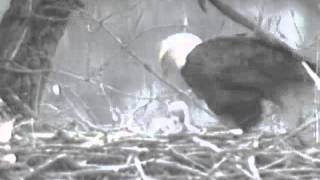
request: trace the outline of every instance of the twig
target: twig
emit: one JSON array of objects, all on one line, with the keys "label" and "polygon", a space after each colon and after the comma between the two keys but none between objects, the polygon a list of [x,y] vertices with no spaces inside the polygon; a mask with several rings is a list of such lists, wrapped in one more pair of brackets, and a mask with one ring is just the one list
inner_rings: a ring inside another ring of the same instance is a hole
[{"label": "twig", "polygon": [[256,157],[254,156],[250,156],[248,159],[248,161],[249,169],[253,175],[255,180],[261,180],[260,174],[258,169],[256,165]]},{"label": "twig", "polygon": [[[151,66],[146,63],[141,59],[138,56],[135,52],[128,48],[128,45],[122,41],[123,40],[108,29],[103,25],[100,24],[105,32],[107,32],[119,45],[122,49],[124,51],[129,55],[148,72],[154,77],[162,83],[173,90],[180,95],[184,97],[194,103],[196,107],[197,107],[205,112],[212,117],[216,119],[217,119],[217,117],[214,113],[207,109],[203,107],[197,102],[187,94],[183,91],[179,89],[172,84],[168,82],[164,79],[157,73],[151,67]],[[95,18],[88,15],[88,13],[86,13],[91,20],[99,24],[99,23]]]},{"label": "twig", "polygon": [[293,153],[304,159],[313,163],[320,163],[320,159],[318,158],[312,157],[309,155],[305,153],[300,152],[300,151],[295,150],[291,152]]},{"label": "twig", "polygon": [[222,157],[220,161],[214,164],[210,170],[208,172],[209,175],[211,175],[218,170],[218,169],[223,163],[227,161],[229,157],[227,156],[223,157]]},{"label": "twig", "polygon": [[145,172],[142,166],[142,164],[138,157],[136,156],[135,155],[134,162],[134,163],[139,173],[142,180],[153,180],[153,178],[148,177]]},{"label": "twig", "polygon": [[41,174],[49,170],[53,165],[59,161],[65,160],[63,161],[68,162],[69,166],[71,166],[72,169],[76,169],[80,168],[80,166],[76,164],[69,160],[69,159],[66,154],[59,154],[53,158],[48,160],[43,164],[39,167],[23,178],[25,180],[32,180],[34,179]]},{"label": "twig", "polygon": [[291,17],[297,33],[300,41],[301,42],[305,41],[304,40],[304,39],[302,35],[301,31],[300,31],[295,19],[295,14],[293,10],[291,8],[290,13]]},{"label": "twig", "polygon": [[287,173],[300,174],[311,173],[315,173],[320,174],[320,168],[316,168],[302,167],[301,168],[297,167],[298,168],[290,168],[274,169],[268,169],[260,170],[260,173],[263,174],[281,173]]},{"label": "twig", "polygon": [[194,137],[192,138],[193,142],[194,142],[199,145],[203,147],[210,148],[208,149],[214,150],[212,151],[219,153],[217,152],[222,152],[223,150],[217,146],[213,144],[208,141],[203,140],[198,137]]},{"label": "twig", "polygon": [[236,164],[235,167],[242,173],[246,176],[251,179],[255,179],[255,177],[247,170],[242,167],[242,165],[238,164]]},{"label": "twig", "polygon": [[[92,78],[88,78],[71,72],[58,70],[56,69],[30,69],[26,67],[14,67],[6,65],[4,66],[1,65],[0,68],[1,70],[5,70],[10,72],[28,74],[38,74],[47,72],[49,73],[53,73],[61,75],[64,75],[74,79],[90,83],[97,85],[99,82],[95,80]],[[121,90],[114,87],[110,85],[104,84],[104,87],[115,93],[119,94],[132,98],[144,100],[148,100],[152,99],[153,100],[162,99],[162,97],[153,98],[149,97],[139,96],[136,95],[123,92]]]},{"label": "twig", "polygon": [[288,159],[288,158],[286,155],[285,157],[278,159],[270,163],[259,168],[261,170],[268,169],[281,163],[282,163]]},{"label": "twig", "polygon": [[126,143],[137,143],[142,144],[148,146],[160,146],[168,143],[168,140],[164,139],[147,138],[143,137],[137,137],[135,138],[131,138],[121,139],[117,141],[108,143],[105,145],[110,146],[114,146]]},{"label": "twig", "polygon": [[177,151],[175,148],[171,147],[170,149],[169,147],[169,151],[170,155],[171,155],[175,158],[186,163],[199,169],[203,171],[205,171],[208,169],[202,165],[191,159],[187,156]]},{"label": "twig", "polygon": [[174,162],[158,159],[159,160],[149,161],[148,164],[154,164],[162,166],[179,170],[195,175],[210,179],[211,179],[208,175],[208,174],[203,172],[187,166]]},{"label": "twig", "polygon": [[132,169],[136,166],[134,164],[130,164],[130,165],[125,164],[123,165],[119,165],[101,166],[97,167],[85,168],[69,172],[63,173],[59,173],[61,177],[62,176],[68,176],[77,177],[93,175],[110,175],[119,174],[120,171],[123,171]]},{"label": "twig", "polygon": [[10,88],[5,88],[7,89],[2,89],[2,92],[5,93],[4,97],[1,98],[6,99],[7,104],[9,102],[15,104],[13,105],[20,109],[21,109],[23,114],[30,116],[35,119],[39,119],[38,115],[28,104],[24,103],[16,93]]},{"label": "twig", "polygon": [[306,122],[300,125],[292,131],[287,135],[279,140],[284,141],[290,138],[298,135],[298,133],[309,127],[311,125],[317,121],[314,119],[310,119],[312,120],[309,120]]}]

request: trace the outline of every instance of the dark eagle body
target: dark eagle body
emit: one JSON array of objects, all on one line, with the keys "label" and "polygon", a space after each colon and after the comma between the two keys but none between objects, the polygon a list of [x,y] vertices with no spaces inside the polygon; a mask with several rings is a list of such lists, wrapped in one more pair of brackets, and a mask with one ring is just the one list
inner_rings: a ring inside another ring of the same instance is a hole
[{"label": "dark eagle body", "polygon": [[[262,118],[261,116],[263,112],[262,101],[267,99],[280,107],[285,118],[294,119],[291,123],[295,125],[301,114],[302,105],[312,101],[313,93],[313,82],[300,62],[288,52],[280,48],[271,46],[256,38],[236,36],[237,37],[222,37],[207,41],[198,45],[187,55],[186,62],[181,68],[181,73],[184,80],[187,84],[199,98],[204,100],[208,106],[219,118],[223,123],[233,127],[239,127],[246,131],[256,125]],[[307,64],[314,69],[315,64]]]}]

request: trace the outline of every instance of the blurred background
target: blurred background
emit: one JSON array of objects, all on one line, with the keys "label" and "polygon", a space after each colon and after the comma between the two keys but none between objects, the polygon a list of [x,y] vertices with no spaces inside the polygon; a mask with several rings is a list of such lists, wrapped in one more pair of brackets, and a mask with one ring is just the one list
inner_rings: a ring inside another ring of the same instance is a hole
[{"label": "blurred background", "polygon": [[[45,120],[65,119],[64,121],[75,119],[92,122],[97,125],[104,125],[117,126],[134,119],[143,122],[152,117],[159,116],[165,111],[167,103],[176,98],[176,93],[162,83],[144,68],[143,63],[148,64],[156,73],[161,74],[158,58],[160,42],[168,36],[180,32],[186,31],[194,34],[205,40],[211,39],[220,36],[225,36],[251,32],[228,19],[207,2],[205,13],[199,6],[198,1],[190,0],[84,0],[85,8],[75,14],[58,46],[54,60],[54,71],[51,75],[45,93],[44,101],[41,106],[41,117]],[[316,0],[225,0],[237,10],[254,21],[264,29],[272,33],[306,56],[316,61],[318,52],[320,27],[320,2]],[[205,125],[214,121],[211,117],[196,107],[191,107],[193,121],[199,125]],[[9,5],[10,0],[0,0],[0,17],[5,12]]]}]

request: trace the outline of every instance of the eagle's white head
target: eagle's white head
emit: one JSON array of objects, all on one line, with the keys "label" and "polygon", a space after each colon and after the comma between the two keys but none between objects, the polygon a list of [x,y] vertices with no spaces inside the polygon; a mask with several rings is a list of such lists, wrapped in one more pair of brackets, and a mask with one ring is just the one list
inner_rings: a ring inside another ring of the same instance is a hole
[{"label": "eagle's white head", "polygon": [[167,37],[166,39],[162,40],[159,55],[159,60],[161,65],[163,65],[163,63],[169,63],[163,61],[174,61],[176,67],[180,69],[181,68],[185,65],[187,56],[195,47],[201,43],[202,43],[202,40],[197,36],[193,34],[189,33],[177,33]]}]

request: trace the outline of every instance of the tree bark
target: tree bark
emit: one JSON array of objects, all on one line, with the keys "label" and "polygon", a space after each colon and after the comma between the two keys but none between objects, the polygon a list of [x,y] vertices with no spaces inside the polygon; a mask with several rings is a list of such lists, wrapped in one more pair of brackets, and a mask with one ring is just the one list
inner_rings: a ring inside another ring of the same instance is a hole
[{"label": "tree bark", "polygon": [[69,19],[72,12],[84,6],[80,0],[11,0],[10,7],[4,15],[0,27],[0,98],[4,101],[8,108],[9,114],[14,115],[22,115],[22,117],[37,117],[39,104],[47,77],[49,75],[52,63],[51,60],[55,53],[57,45],[63,34]]}]

